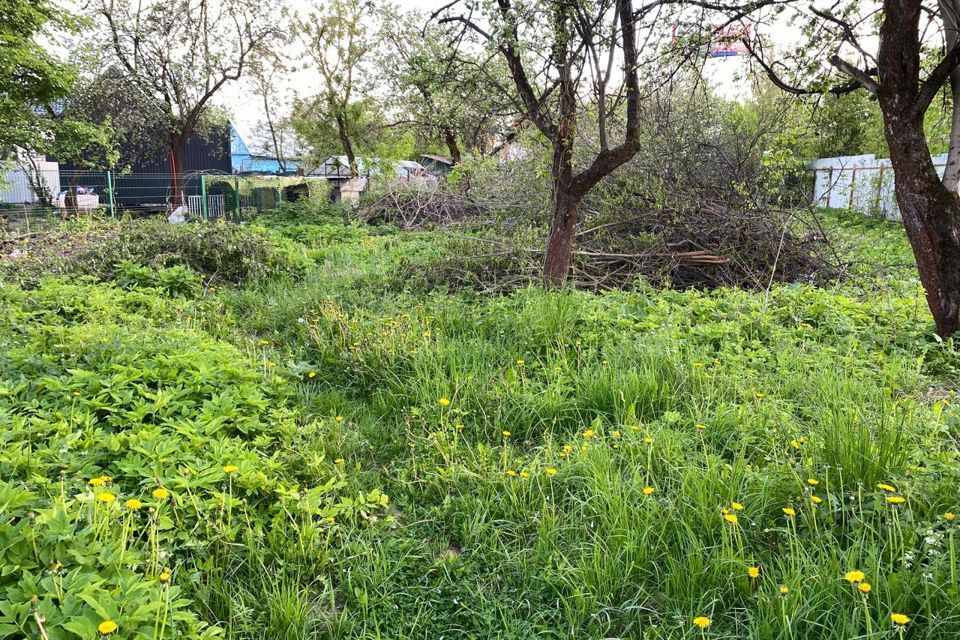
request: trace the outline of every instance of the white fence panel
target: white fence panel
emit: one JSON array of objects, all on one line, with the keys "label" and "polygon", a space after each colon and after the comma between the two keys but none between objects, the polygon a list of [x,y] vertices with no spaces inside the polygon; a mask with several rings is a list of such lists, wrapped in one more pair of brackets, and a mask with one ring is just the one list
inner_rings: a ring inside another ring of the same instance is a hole
[{"label": "white fence panel", "polygon": [[[29,179],[24,169],[16,168],[0,176],[0,202],[11,204],[34,204],[38,199],[30,185]],[[39,161],[38,165],[41,179],[47,192],[48,198],[52,201],[58,192],[60,183],[59,166],[57,162]]]}]

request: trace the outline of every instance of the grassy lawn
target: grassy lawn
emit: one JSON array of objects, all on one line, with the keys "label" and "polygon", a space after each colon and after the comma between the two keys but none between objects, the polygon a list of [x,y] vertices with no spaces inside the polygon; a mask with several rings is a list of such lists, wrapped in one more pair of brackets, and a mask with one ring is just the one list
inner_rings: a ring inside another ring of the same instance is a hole
[{"label": "grassy lawn", "polygon": [[[186,268],[148,269],[124,262],[116,278],[72,273],[0,289],[0,638],[370,638],[960,638],[960,519],[960,413],[955,406],[960,357],[935,336],[901,228],[827,213],[824,220],[849,268],[846,280],[827,288],[786,284],[768,292],[636,290],[601,294],[525,289],[500,297],[412,288],[396,275],[424,269],[445,250],[444,231],[408,233],[346,225],[336,217],[276,220],[250,231],[276,253],[262,259],[277,269],[242,286],[207,287]],[[252,250],[237,260],[261,260]]]}]

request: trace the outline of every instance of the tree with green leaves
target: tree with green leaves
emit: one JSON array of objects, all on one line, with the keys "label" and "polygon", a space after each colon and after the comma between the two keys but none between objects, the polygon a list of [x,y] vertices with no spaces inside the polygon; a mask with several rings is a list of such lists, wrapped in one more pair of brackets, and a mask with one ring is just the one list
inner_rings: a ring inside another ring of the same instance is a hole
[{"label": "tree with green leaves", "polygon": [[64,113],[63,104],[75,85],[77,69],[57,59],[36,41],[41,34],[52,35],[76,30],[76,19],[44,0],[0,0],[0,132],[0,157],[10,158],[24,170],[40,202],[48,204],[50,195],[39,176],[38,157],[48,155],[64,160],[78,160],[94,146],[109,153],[110,145],[104,131],[86,121]]},{"label": "tree with green leaves", "polygon": [[277,5],[271,0],[147,0],[95,0],[90,7],[90,14],[96,26],[92,41],[95,52],[112,67],[120,72],[124,82],[136,89],[160,117],[159,126],[165,140],[171,175],[172,206],[177,207],[183,203],[182,177],[185,146],[210,112],[213,99],[226,84],[239,80],[248,71],[250,63],[265,49],[269,49],[279,32],[275,24]]},{"label": "tree with green leaves", "polygon": [[375,43],[370,27],[373,15],[371,3],[348,0],[325,0],[316,4],[293,21],[293,30],[303,47],[306,67],[317,70],[321,83],[319,91],[313,98],[299,100],[295,111],[298,128],[308,139],[321,140],[329,133],[334,133],[353,175],[358,175],[357,148],[378,111],[373,105],[365,66]]}]

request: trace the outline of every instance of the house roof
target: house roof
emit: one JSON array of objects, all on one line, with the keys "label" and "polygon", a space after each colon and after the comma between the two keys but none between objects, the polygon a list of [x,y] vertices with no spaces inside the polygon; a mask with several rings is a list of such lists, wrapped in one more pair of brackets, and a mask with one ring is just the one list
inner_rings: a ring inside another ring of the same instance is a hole
[{"label": "house roof", "polygon": [[[384,167],[392,165],[396,176],[400,178],[406,178],[410,176],[424,173],[425,169],[421,164],[415,161],[403,160],[394,160],[375,158],[364,158],[356,157],[357,169],[360,174],[373,175],[380,175]],[[325,171],[325,167],[349,168],[349,162],[346,156],[329,156],[322,165],[309,174],[314,175],[330,175],[329,169]]]},{"label": "house roof", "polygon": [[453,166],[454,162],[452,158],[442,156],[427,154],[422,154],[421,157],[427,159]]}]

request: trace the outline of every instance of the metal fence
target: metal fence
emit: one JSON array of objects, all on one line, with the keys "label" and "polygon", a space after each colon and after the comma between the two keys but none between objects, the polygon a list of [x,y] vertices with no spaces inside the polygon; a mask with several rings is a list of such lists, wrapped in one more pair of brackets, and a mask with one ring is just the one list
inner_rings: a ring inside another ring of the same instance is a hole
[{"label": "metal fence", "polygon": [[180,177],[179,198],[174,197],[174,175],[167,173],[129,173],[105,171],[59,169],[54,162],[40,173],[16,169],[0,176],[0,232],[35,232],[59,220],[94,215],[113,218],[124,217],[164,216],[176,221],[184,220],[207,221],[225,220],[237,222],[263,212],[277,210],[286,201],[299,197],[301,191],[282,184],[271,185],[269,178],[262,179],[252,188],[245,179],[227,174],[203,173],[185,173]]}]

